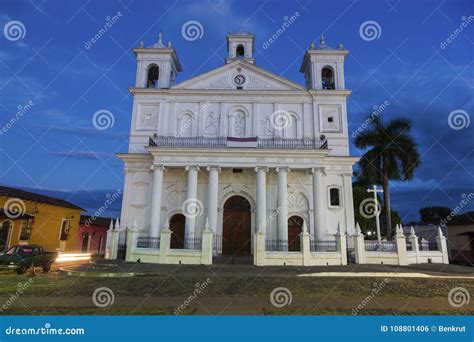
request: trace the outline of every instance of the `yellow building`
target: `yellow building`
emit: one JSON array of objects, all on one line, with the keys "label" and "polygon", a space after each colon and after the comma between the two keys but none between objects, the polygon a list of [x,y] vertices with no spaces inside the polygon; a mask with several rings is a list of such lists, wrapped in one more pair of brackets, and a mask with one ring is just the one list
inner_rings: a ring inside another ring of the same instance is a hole
[{"label": "yellow building", "polygon": [[34,244],[41,245],[47,251],[57,250],[62,251],[73,251],[77,249],[76,238],[78,232],[79,220],[83,209],[67,201],[18,189],[0,186],[0,253],[11,246],[21,244]]}]

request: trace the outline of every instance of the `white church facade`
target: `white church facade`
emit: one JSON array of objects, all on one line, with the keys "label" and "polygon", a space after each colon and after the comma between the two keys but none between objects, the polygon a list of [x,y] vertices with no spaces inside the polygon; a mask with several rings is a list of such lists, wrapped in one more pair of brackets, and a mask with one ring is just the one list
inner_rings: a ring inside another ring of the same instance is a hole
[{"label": "white church facade", "polygon": [[[128,153],[117,155],[124,163],[125,177],[120,229],[111,230],[108,241],[109,257],[117,257],[118,234],[127,242],[127,260],[144,262],[210,264],[218,260],[248,260],[257,265],[316,265],[343,264],[347,263],[346,236],[362,236],[355,227],[352,189],[352,167],[358,159],[349,155],[347,99],[351,92],[345,87],[344,63],[348,53],[341,44],[336,48],[329,48],[322,38],[317,47],[313,43],[303,56],[300,71],[304,75],[305,85],[300,85],[259,67],[253,55],[255,38],[251,33],[227,34],[227,54],[223,66],[177,84],[177,76],[181,69],[179,58],[172,44],[163,45],[161,33],[157,43],[147,47],[142,44],[133,50],[137,60],[136,84],[130,90],[133,95],[133,105]],[[357,241],[350,240],[347,245],[357,248]]]}]

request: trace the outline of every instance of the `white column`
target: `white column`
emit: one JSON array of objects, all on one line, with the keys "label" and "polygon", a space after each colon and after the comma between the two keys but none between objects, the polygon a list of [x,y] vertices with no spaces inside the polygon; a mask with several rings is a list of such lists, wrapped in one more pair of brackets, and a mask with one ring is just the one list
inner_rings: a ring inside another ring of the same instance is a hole
[{"label": "white column", "polygon": [[209,224],[210,228],[214,234],[216,234],[217,228],[218,201],[218,175],[221,170],[219,166],[208,166],[207,169],[209,171],[208,188],[208,216]]},{"label": "white column", "polygon": [[326,188],[324,178],[324,168],[311,168],[312,175],[313,191],[313,203],[315,239],[318,241],[324,240],[324,234],[327,229],[326,207],[327,209]]},{"label": "white column", "polygon": [[254,167],[257,174],[256,181],[256,212],[257,232],[261,232],[266,233],[266,217],[267,216],[266,211],[266,173],[269,169],[266,167]]},{"label": "white column", "polygon": [[163,180],[164,165],[152,165],[153,175],[152,195],[151,202],[150,230],[149,237],[159,237],[160,230],[161,208],[161,204]]},{"label": "white column", "polygon": [[183,213],[186,217],[185,226],[185,231],[186,237],[193,238],[195,233],[196,213],[199,208],[199,204],[197,197],[197,187],[198,175],[199,167],[195,165],[193,166],[186,166],[186,171],[188,171],[187,197],[183,207]]},{"label": "white column", "polygon": [[346,224],[346,233],[354,234],[355,230],[354,224],[355,224],[354,212],[353,203],[352,180],[352,173],[345,173],[342,175],[343,179],[343,187],[344,195],[342,205],[343,203],[344,208]]},{"label": "white column", "polygon": [[[278,219],[278,227],[277,232],[278,240],[283,241],[288,241],[288,205],[287,182],[287,175],[289,171],[289,167],[277,167],[278,177],[278,196],[277,201],[278,205],[277,209]],[[283,249],[287,251],[287,246]]]}]

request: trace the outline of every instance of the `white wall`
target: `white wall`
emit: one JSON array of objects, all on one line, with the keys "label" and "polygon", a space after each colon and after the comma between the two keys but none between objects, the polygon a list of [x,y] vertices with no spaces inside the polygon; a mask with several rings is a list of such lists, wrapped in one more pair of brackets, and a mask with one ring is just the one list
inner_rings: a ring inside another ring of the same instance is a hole
[{"label": "white wall", "polygon": [[[296,131],[296,138],[318,138],[323,134],[327,137],[331,151],[330,155],[339,156],[345,156],[349,155],[348,140],[346,97],[342,95],[333,96],[311,95],[307,92],[297,92],[293,95],[284,94],[280,96],[257,93],[244,96],[237,94],[216,95],[210,92],[199,94],[187,94],[182,90],[166,90],[148,94],[136,94],[134,100],[131,124],[129,153],[143,153],[148,143],[148,138],[156,133],[160,136],[218,136],[225,137],[229,135],[229,116],[236,111],[240,110],[246,113],[246,137],[257,136],[263,138],[279,137],[294,138],[293,132]],[[279,110],[288,111],[294,120],[295,130],[292,126],[282,130],[275,130],[269,122],[272,113]],[[180,118],[187,114],[193,117],[190,130],[184,129]],[[212,127],[218,124],[218,130]],[[331,117],[332,123],[327,122]]]}]

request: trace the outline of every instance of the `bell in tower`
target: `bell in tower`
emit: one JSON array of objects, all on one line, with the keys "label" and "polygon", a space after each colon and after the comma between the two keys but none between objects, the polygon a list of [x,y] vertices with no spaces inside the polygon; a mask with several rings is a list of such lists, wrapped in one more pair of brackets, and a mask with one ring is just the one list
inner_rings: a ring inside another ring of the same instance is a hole
[{"label": "bell in tower", "polygon": [[227,64],[228,63],[238,60],[243,60],[250,63],[254,64],[253,52],[254,48],[254,42],[255,38],[253,34],[249,32],[244,32],[242,26],[239,33],[228,33],[226,37],[227,45],[228,55],[225,60]]},{"label": "bell in tower", "polygon": [[156,42],[148,47],[144,46],[143,41],[139,46],[133,50],[136,56],[137,64],[136,87],[139,88],[155,88],[155,89],[172,87],[175,84],[177,73],[182,70],[178,57],[175,50],[169,41],[166,46],[163,42],[163,38],[162,33],[160,33]]},{"label": "bell in tower", "polygon": [[300,70],[305,75],[306,85],[308,89],[323,90],[341,90],[345,89],[344,72],[344,65],[345,59],[349,52],[344,47],[342,43],[338,44],[337,49],[334,49],[327,45],[324,36],[321,36],[318,47],[316,47],[314,43],[311,43],[309,48],[306,52]]}]

